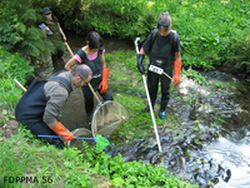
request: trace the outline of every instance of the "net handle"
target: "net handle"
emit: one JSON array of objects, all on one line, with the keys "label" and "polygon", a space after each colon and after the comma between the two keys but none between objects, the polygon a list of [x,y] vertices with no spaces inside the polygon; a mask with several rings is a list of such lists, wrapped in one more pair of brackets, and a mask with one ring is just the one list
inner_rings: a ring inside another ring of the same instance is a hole
[{"label": "net handle", "polygon": [[16,79],[14,79],[14,81],[19,88],[20,88],[25,92],[28,90]]},{"label": "net handle", "polygon": [[[89,87],[92,93],[100,105],[101,101],[99,97],[98,97],[91,84],[89,83],[88,82],[88,87]],[[74,54],[68,43],[65,41],[64,43],[67,49],[73,58]]]},{"label": "net handle", "polygon": [[100,98],[98,97],[91,84],[89,83],[88,82],[88,87],[89,87],[92,93],[95,97],[98,102],[99,105],[101,102]]}]

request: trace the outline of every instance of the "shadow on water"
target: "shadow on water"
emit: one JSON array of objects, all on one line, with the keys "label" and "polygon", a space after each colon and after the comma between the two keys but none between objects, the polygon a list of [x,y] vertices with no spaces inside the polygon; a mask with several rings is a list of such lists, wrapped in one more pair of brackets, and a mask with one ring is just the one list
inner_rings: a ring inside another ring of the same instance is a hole
[{"label": "shadow on water", "polygon": [[69,98],[66,103],[63,109],[62,116],[62,121],[71,131],[78,128],[85,128],[89,129],[88,124],[87,116],[85,111],[84,98],[81,89],[77,89],[73,91],[72,91]]}]

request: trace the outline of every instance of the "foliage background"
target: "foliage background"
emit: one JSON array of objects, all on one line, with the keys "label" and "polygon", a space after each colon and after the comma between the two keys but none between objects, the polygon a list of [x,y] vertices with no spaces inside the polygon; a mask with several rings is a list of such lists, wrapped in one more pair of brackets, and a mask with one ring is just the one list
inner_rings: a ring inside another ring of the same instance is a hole
[{"label": "foliage background", "polygon": [[[36,26],[41,17],[40,11],[42,7],[49,6],[58,17],[65,31],[71,31],[78,34],[83,35],[92,30],[98,31],[105,37],[122,38],[131,41],[132,46],[134,37],[139,36],[143,39],[151,29],[156,26],[158,15],[163,11],[168,10],[173,18],[173,29],[177,30],[181,37],[183,58],[185,67],[207,70],[223,65],[229,67],[237,73],[242,72],[249,76],[250,70],[250,0],[217,0],[159,0],[155,1],[143,0],[73,0],[69,1],[65,0],[11,0],[9,1],[0,1],[0,106],[0,110],[8,108],[10,112],[3,111],[2,115],[11,114],[16,103],[23,93],[16,89],[12,78],[17,78],[23,85],[27,80],[28,76],[32,74],[33,69],[30,65],[31,58],[38,58],[50,55],[53,50],[53,46],[42,31]],[[39,169],[38,175],[53,175],[55,180],[61,181],[59,177],[63,176],[69,186],[88,186],[101,176],[105,176],[110,184],[116,186],[127,186],[134,187],[146,182],[150,186],[154,183],[162,183],[171,187],[175,187],[181,184],[185,187],[193,187],[180,180],[162,173],[162,169],[156,169],[137,163],[125,164],[120,157],[113,159],[103,154],[97,156],[95,151],[90,151],[88,156],[78,156],[78,151],[72,150],[68,151],[64,150],[59,152],[51,147],[42,147],[38,141],[31,142],[26,138],[30,135],[22,131],[10,139],[2,141],[2,135],[0,131],[0,150],[2,154],[0,160],[0,166],[1,176],[11,173],[18,176],[28,173],[34,174],[36,169]],[[134,60],[134,52],[128,52],[129,57],[124,65],[130,70],[135,71]],[[116,95],[126,103],[136,99],[132,97],[127,97]],[[106,57],[111,61],[120,57],[118,53]],[[127,90],[117,83],[114,87],[118,90]],[[119,75],[112,74],[115,80],[120,79]],[[143,122],[148,120],[144,118],[137,120]],[[48,156],[56,160],[48,160]],[[121,57],[128,53],[124,51]],[[134,128],[134,122],[129,122]],[[137,111],[141,106],[136,106]],[[123,179],[127,177],[127,183]],[[98,177],[93,180],[94,175]],[[66,168],[68,173],[64,172]]]},{"label": "foliage background", "polygon": [[186,67],[189,66],[205,70],[213,69],[215,65],[227,63],[237,70],[242,71],[248,74],[250,70],[249,58],[250,18],[250,2],[246,0],[233,1],[229,0],[187,0],[183,1],[163,0],[152,1],[138,0],[134,1],[130,0],[84,0],[73,0],[69,1],[63,0],[46,0],[42,1],[34,0],[13,0],[11,1],[1,1],[0,14],[0,33],[1,35],[0,44],[10,51],[18,51],[26,56],[37,57],[46,55],[53,51],[53,47],[43,34],[37,27],[37,23],[41,16],[40,12],[42,7],[49,6],[62,23],[64,30],[69,30],[79,34],[85,34],[91,30],[95,30],[99,32],[105,37],[112,37],[129,39],[131,43],[136,36],[140,36],[143,39],[151,29],[156,26],[158,15],[165,10],[169,11],[173,18],[173,29],[177,30],[181,37],[181,41],[183,54],[183,59]]},{"label": "foliage background", "polygon": [[156,26],[158,16],[163,11],[168,10],[173,18],[173,29],[177,30],[181,37],[183,53],[183,57],[185,64],[193,67],[207,70],[211,69],[215,66],[225,62],[230,63],[237,68],[244,67],[240,70],[249,72],[249,49],[250,27],[250,2],[246,0],[233,1],[229,0],[220,0],[216,1],[210,0],[187,0],[183,1],[163,0],[152,1],[138,0],[134,1],[130,0],[88,0],[84,1],[78,0],[73,0],[69,2],[63,1],[57,1],[47,0],[40,4],[40,6],[50,5],[54,9],[56,14],[60,17],[66,29],[72,30],[77,33],[85,33],[91,30],[96,30],[105,36],[109,36],[122,38],[133,39],[137,36],[144,38],[150,30]]}]

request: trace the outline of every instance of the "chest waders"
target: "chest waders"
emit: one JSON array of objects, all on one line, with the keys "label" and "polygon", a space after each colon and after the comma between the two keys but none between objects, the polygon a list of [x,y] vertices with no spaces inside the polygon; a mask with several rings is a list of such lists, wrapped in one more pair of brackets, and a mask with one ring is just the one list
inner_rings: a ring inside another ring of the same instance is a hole
[{"label": "chest waders", "polygon": [[[43,120],[43,116],[44,112],[47,102],[47,100],[44,93],[44,86],[46,82],[47,81],[40,81],[34,80],[26,92],[18,103],[15,110],[15,115],[17,120],[28,128],[36,136],[40,134],[52,135],[56,135],[48,126]],[[72,90],[71,83],[65,79],[61,77],[52,77],[47,80],[50,81],[56,81],[70,93]],[[59,148],[63,148],[64,147],[64,143],[59,139],[44,139],[44,141],[54,145]]]},{"label": "chest waders", "polygon": [[[97,55],[96,59],[92,60],[90,60],[87,58],[87,54],[82,50],[81,49],[77,52],[80,57],[83,63],[89,66],[93,73],[93,77],[90,83],[94,90],[99,92],[99,93],[102,97],[104,101],[110,100],[114,100],[113,99],[109,91],[108,89],[107,92],[103,94],[101,94],[98,88],[99,85],[102,79],[102,68],[103,66],[101,62],[101,58],[102,50],[99,50]],[[90,86],[83,86],[82,89],[85,101],[85,106],[86,112],[88,116],[89,122],[91,121],[93,112],[94,105],[94,101],[93,94],[89,87]]]}]

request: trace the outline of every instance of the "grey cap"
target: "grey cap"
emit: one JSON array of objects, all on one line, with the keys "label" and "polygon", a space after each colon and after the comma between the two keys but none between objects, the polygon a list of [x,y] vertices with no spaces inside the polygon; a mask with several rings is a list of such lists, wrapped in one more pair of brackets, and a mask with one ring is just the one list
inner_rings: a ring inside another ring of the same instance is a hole
[{"label": "grey cap", "polygon": [[158,28],[162,28],[160,27],[167,29],[169,29],[171,27],[172,21],[171,17],[168,12],[164,12],[160,14],[158,21]]},{"label": "grey cap", "polygon": [[44,7],[42,10],[42,14],[44,14],[44,15],[52,13],[52,12],[49,7]]}]

